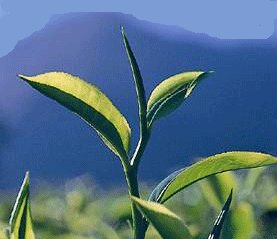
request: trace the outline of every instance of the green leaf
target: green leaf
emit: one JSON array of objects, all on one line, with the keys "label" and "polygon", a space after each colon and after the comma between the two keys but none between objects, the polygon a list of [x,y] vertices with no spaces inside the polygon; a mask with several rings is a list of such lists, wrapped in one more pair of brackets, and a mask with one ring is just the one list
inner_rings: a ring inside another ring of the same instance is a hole
[{"label": "green leaf", "polygon": [[230,207],[232,199],[232,189],[231,192],[228,197],[223,207],[214,224],[214,226],[212,232],[209,236],[208,239],[219,239],[220,237],[220,235],[223,225],[224,222]]},{"label": "green leaf", "polygon": [[184,100],[188,97],[199,82],[202,79],[211,72],[196,71],[191,72],[186,72],[182,73],[172,76],[167,79],[163,81],[155,88],[151,94],[147,104],[147,115],[148,125],[151,126],[154,121],[162,117],[167,115],[172,112],[182,104]]},{"label": "green leaf", "polygon": [[227,171],[231,171],[241,169],[253,168],[277,164],[277,158],[267,154],[252,152],[235,151],[214,155],[202,160],[186,168],[179,173],[170,183],[164,191],[162,196],[160,198],[160,202],[164,202],[181,190],[198,181],[211,175]]},{"label": "green leaf", "polygon": [[121,31],[123,38],[124,45],[127,53],[133,76],[135,82],[137,95],[139,108],[140,125],[141,131],[147,130],[147,121],[146,117],[147,111],[147,106],[144,87],[143,82],[139,68],[135,57],[133,53],[123,27],[121,27]]},{"label": "green leaf", "polygon": [[29,176],[28,171],[26,174],[19,193],[17,197],[16,202],[13,209],[9,223],[10,227],[10,239],[35,239],[35,235],[33,231],[30,206],[29,191]]},{"label": "green leaf", "polygon": [[159,233],[163,239],[185,239],[192,238],[188,229],[181,219],[175,214],[164,206],[160,204],[143,200],[135,197],[131,197],[133,201],[141,212],[154,227]]},{"label": "green leaf", "polygon": [[167,177],[158,184],[151,193],[148,199],[150,201],[156,202],[160,202],[160,200],[162,196],[166,189],[175,178],[175,177],[179,175],[184,169],[181,169],[174,172]]},{"label": "green leaf", "polygon": [[19,75],[19,77],[24,80],[41,93],[55,100],[70,110],[77,114],[83,119],[92,127],[94,128],[105,143],[111,150],[122,158],[126,159],[129,151],[130,135],[130,129],[126,120],[119,111],[107,97],[96,87],[84,81],[79,78],[63,72],[52,72],[30,77]]}]

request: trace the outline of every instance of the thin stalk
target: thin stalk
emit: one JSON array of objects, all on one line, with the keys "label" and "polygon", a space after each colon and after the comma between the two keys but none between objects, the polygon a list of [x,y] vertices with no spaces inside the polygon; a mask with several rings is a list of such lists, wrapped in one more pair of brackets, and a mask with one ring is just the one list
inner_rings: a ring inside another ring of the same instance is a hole
[{"label": "thin stalk", "polygon": [[[144,239],[145,235],[145,229],[144,231],[145,226],[145,222],[142,215],[137,208],[135,204],[131,201],[131,205],[133,224],[133,238],[136,239]],[[137,178],[137,170],[133,170],[134,168],[132,167],[130,171],[126,172],[126,178],[128,186],[129,196],[134,196],[139,198],[140,196]]]},{"label": "thin stalk", "polygon": [[147,145],[148,141],[150,137],[150,131],[147,130],[142,133],[137,146],[132,158],[130,162],[131,166],[137,169],[138,169],[139,164],[142,156]]},{"label": "thin stalk", "polygon": [[131,199],[131,196],[140,197],[139,188],[137,177],[137,169],[130,165],[130,163],[128,159],[126,162],[126,159],[121,159],[122,164],[126,180],[128,187],[128,191],[131,202],[132,219],[133,219],[132,225],[133,233],[133,239],[144,239],[145,234],[144,225],[145,223],[141,213],[139,211]]},{"label": "thin stalk", "polygon": [[[134,196],[140,198],[139,188],[138,183],[137,177],[138,173],[138,167],[149,138],[149,133],[147,119],[147,104],[143,82],[139,68],[136,60],[123,28],[121,26],[121,31],[125,48],[131,68],[136,88],[137,97],[138,103],[139,116],[140,134],[140,138],[135,151],[130,161],[128,161],[128,166],[127,170],[124,170],[129,190],[129,195]],[[133,202],[131,201],[132,214],[133,222],[133,229],[134,239],[144,239],[145,235],[145,221],[142,215]]]},{"label": "thin stalk", "polygon": [[[130,196],[134,196],[140,198],[139,187],[137,178],[138,176],[138,168],[140,161],[141,158],[146,147],[150,134],[146,131],[142,138],[141,136],[136,149],[130,162],[130,166],[128,171],[125,172],[127,183],[128,183],[129,193]],[[146,228],[145,221],[142,215],[133,202],[131,200],[131,204],[133,223],[133,238],[136,239],[144,239],[146,230],[144,229]]]}]

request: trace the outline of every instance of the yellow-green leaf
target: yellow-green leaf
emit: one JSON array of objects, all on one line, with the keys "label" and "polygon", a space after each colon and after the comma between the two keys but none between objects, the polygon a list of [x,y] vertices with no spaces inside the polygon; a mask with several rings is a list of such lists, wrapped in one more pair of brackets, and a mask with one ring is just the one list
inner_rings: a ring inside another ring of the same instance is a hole
[{"label": "yellow-green leaf", "polygon": [[20,75],[19,77],[24,80],[41,93],[55,100],[78,115],[94,128],[108,147],[119,156],[126,159],[129,150],[130,136],[130,129],[127,121],[109,99],[96,87],[86,82],[79,78],[63,72],[52,72],[30,77]]},{"label": "yellow-green leaf", "polygon": [[29,175],[27,172],[23,182],[19,193],[17,197],[16,202],[13,209],[9,223],[10,227],[10,239],[35,239],[35,235],[33,229],[31,215],[30,203],[29,194]]},{"label": "yellow-green leaf", "polygon": [[277,158],[268,154],[253,152],[234,151],[215,155],[204,159],[190,166],[179,172],[170,183],[163,192],[163,195],[159,197],[159,202],[164,202],[181,190],[194,183],[202,179],[215,174],[227,171],[231,171],[241,169],[253,168],[275,164],[277,164]]},{"label": "yellow-green leaf", "polygon": [[172,76],[167,79],[163,81],[155,88],[151,94],[147,104],[147,119],[150,127],[155,120],[167,115],[173,111],[182,104],[183,101],[190,95],[192,91],[199,82],[205,76],[210,72],[196,71],[191,72],[186,72],[182,73]]},{"label": "yellow-green leaf", "polygon": [[175,214],[164,206],[160,204],[143,200],[135,197],[132,197],[133,202],[135,203],[138,208],[147,219],[154,227],[159,233],[163,239],[187,239],[191,238],[190,232],[182,220]]}]

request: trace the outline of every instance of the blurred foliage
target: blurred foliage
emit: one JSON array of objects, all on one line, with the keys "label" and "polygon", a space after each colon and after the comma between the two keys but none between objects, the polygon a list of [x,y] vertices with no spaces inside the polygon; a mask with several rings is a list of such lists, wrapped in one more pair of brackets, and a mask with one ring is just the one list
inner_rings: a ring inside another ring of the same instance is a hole
[{"label": "blurred foliage", "polygon": [[[165,205],[182,217],[196,239],[203,239],[207,237],[222,206],[222,202],[226,199],[232,187],[234,191],[234,199],[231,206],[231,210],[224,227],[222,238],[229,239],[254,239],[259,238],[276,239],[277,231],[277,187],[276,167],[264,169],[241,170],[235,173],[229,172],[210,177],[186,189],[182,193],[175,195],[171,201]],[[67,182],[65,186],[58,188],[43,184],[32,195],[32,208],[35,231],[38,239],[47,239],[51,238],[60,239],[119,239],[131,238],[130,222],[131,218],[131,211],[128,198],[125,191],[119,188],[104,192],[96,186],[86,177],[80,177]],[[11,199],[15,196],[2,193],[0,208],[0,224],[1,230],[0,239],[5,238],[5,230],[12,207]],[[147,232],[146,239],[156,239],[160,238],[156,231],[150,226]],[[143,187],[145,199],[153,185]]]}]

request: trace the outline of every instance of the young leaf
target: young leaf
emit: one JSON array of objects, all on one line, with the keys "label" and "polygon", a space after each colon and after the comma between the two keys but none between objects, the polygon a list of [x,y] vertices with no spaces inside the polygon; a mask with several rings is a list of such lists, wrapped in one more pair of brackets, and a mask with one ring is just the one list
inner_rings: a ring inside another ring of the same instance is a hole
[{"label": "young leaf", "polygon": [[211,72],[193,71],[195,72],[187,72],[178,74],[171,77],[163,81],[155,88],[151,94],[147,104],[147,115],[148,125],[151,126],[154,121],[162,117],[167,115],[173,111],[180,106],[187,97],[188,97],[199,82],[202,79]]},{"label": "young leaf", "polygon": [[142,135],[143,131],[147,130],[147,121],[146,116],[147,110],[147,106],[144,87],[143,82],[139,68],[135,57],[133,53],[123,27],[121,27],[121,31],[123,38],[124,45],[127,53],[133,75],[134,80],[135,82],[137,95],[139,108],[140,126],[141,133]]},{"label": "young leaf", "polygon": [[96,87],[84,81],[79,78],[63,72],[52,72],[30,77],[19,75],[19,77],[28,83],[34,88],[43,94],[55,100],[70,110],[77,114],[83,119],[92,127],[94,128],[105,143],[111,150],[122,158],[126,159],[129,150],[130,136],[130,129],[126,120],[119,111],[105,95]]},{"label": "young leaf", "polygon": [[277,158],[267,154],[252,152],[235,151],[214,155],[202,160],[184,169],[172,180],[163,192],[162,196],[160,196],[159,202],[165,202],[174,195],[181,190],[198,181],[211,175],[227,171],[231,171],[241,169],[253,168],[277,164]]},{"label": "young leaf", "polygon": [[146,201],[143,200],[135,197],[132,197],[133,202],[135,203],[138,208],[147,219],[154,227],[159,233],[163,239],[187,239],[191,238],[190,232],[186,226],[183,222],[178,216],[162,205],[157,203]]},{"label": "young leaf", "polygon": [[9,223],[10,229],[10,239],[35,239],[35,235],[34,235],[32,223],[30,206],[29,191],[29,176],[28,171],[26,174],[19,193],[17,197],[16,202],[13,209]]},{"label": "young leaf", "polygon": [[231,192],[228,197],[223,207],[214,224],[214,226],[212,232],[209,236],[208,239],[219,239],[220,237],[220,235],[223,225],[225,219],[229,210],[232,199],[232,189]]}]

